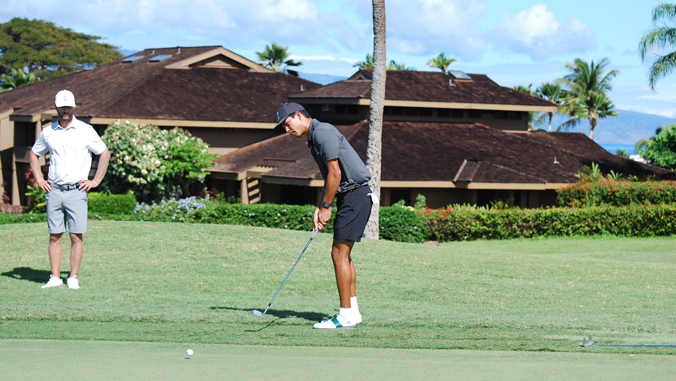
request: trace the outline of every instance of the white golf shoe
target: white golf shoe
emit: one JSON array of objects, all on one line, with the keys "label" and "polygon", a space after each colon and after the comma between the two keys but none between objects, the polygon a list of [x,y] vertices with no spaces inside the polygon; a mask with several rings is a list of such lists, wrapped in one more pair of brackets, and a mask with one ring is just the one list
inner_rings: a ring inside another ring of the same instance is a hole
[{"label": "white golf shoe", "polygon": [[75,275],[74,277],[67,278],[67,285],[69,289],[80,289],[78,280]]},{"label": "white golf shoe", "polygon": [[40,287],[43,289],[57,287],[61,286],[63,285],[63,281],[60,277],[56,277],[55,278],[53,274],[50,274],[50,276],[49,281],[44,285]]},{"label": "white golf shoe", "polygon": [[351,329],[357,327],[356,323],[352,321],[340,314],[336,314],[332,319],[324,320],[318,323],[314,324],[313,328],[316,329]]}]

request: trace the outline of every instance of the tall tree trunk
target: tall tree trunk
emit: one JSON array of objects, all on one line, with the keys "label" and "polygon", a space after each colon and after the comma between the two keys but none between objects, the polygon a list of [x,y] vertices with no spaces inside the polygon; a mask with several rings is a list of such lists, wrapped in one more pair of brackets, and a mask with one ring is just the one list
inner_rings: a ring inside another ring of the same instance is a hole
[{"label": "tall tree trunk", "polygon": [[[367,165],[372,177],[369,185],[376,196],[380,199],[381,191],[382,132],[383,115],[385,95],[386,73],[386,16],[384,0],[372,0],[373,14],[374,43],[373,62],[369,119],[369,130],[367,154]],[[364,232],[366,238],[379,239],[379,202],[372,209],[370,218]]]},{"label": "tall tree trunk", "polygon": [[552,123],[553,113],[549,112],[551,113],[548,113],[549,119],[549,127],[548,132],[551,132],[552,130]]}]

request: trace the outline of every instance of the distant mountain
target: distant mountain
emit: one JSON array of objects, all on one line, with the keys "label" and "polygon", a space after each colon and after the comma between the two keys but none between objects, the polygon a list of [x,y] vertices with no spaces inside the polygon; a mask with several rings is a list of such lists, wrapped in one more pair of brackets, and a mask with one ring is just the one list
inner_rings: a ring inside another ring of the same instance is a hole
[{"label": "distant mountain", "polygon": [[[648,114],[625,110],[616,110],[620,113],[617,117],[611,118],[599,119],[596,127],[594,139],[599,145],[635,145],[639,140],[652,138],[655,134],[655,130],[663,125],[676,123],[676,119],[650,114]],[[587,136],[589,133],[589,124],[588,120],[582,120],[575,129],[568,130],[571,132],[584,132]],[[552,129],[554,130],[567,119],[559,115],[555,115],[552,121]],[[548,124],[536,126],[542,129],[548,129]]]},{"label": "distant mountain", "polygon": [[324,85],[340,81],[347,79],[347,77],[335,76],[325,74],[305,73],[299,72],[299,76],[304,79],[317,83]]}]

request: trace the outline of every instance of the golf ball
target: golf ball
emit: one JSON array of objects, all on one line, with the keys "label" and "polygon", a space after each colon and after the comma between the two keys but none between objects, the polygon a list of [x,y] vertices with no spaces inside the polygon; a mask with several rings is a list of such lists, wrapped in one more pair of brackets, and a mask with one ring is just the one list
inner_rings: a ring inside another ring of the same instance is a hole
[{"label": "golf ball", "polygon": [[191,349],[187,349],[186,353],[188,356],[192,356],[193,354],[193,350]]}]

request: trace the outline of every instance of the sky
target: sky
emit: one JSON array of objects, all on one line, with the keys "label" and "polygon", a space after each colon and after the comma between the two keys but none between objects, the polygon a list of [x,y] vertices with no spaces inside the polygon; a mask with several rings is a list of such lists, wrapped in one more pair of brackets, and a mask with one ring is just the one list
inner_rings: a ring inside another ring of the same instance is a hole
[{"label": "sky", "polygon": [[[676,118],[676,74],[659,81],[654,92],[648,87],[647,72],[655,56],[651,54],[643,63],[638,52],[639,39],[652,27],[652,10],[657,3],[652,0],[557,0],[540,1],[511,0],[386,0],[387,28],[387,58],[419,70],[434,70],[425,63],[442,52],[458,60],[449,67],[471,73],[485,74],[502,86],[530,85],[535,88],[544,82],[551,82],[568,74],[565,64],[579,58],[589,62],[607,58],[610,62],[608,68],[620,72],[612,81],[612,90],[609,95],[616,108]],[[294,59],[302,62],[299,72],[348,77],[357,70],[353,65],[373,50],[372,3],[364,0],[92,0],[6,0],[0,10],[0,22],[6,22],[15,17],[46,20],[75,31],[103,37],[102,41],[128,51],[166,47],[219,45],[257,62],[256,52],[273,42],[286,46]]]}]

